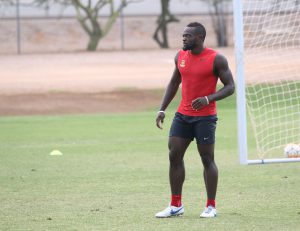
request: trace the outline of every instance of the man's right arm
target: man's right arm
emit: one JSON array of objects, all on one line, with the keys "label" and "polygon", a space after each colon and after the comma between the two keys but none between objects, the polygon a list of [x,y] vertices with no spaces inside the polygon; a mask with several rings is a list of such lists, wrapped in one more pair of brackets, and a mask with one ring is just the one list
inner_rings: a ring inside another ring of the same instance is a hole
[{"label": "man's right arm", "polygon": [[181,84],[181,75],[178,69],[177,65],[178,57],[178,52],[177,55],[175,57],[175,67],[170,81],[166,89],[159,111],[157,115],[156,122],[156,126],[161,129],[162,129],[161,123],[162,124],[163,122],[165,117],[165,113],[164,112],[170,103],[173,99],[176,94],[180,84]]}]

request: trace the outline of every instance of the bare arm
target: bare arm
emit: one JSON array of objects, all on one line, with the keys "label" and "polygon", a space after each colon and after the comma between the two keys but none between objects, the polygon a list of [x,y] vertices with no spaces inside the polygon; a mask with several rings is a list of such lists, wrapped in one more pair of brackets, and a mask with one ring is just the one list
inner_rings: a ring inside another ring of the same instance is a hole
[{"label": "bare arm", "polygon": [[219,77],[223,85],[224,86],[215,93],[204,97],[200,97],[192,101],[192,105],[193,109],[197,110],[204,106],[206,106],[209,102],[216,101],[223,99],[233,94],[235,89],[235,87],[233,77],[230,69],[229,68],[227,60],[224,56],[220,55],[217,55],[214,62],[214,71],[215,75]]},{"label": "bare arm", "polygon": [[180,84],[181,84],[181,75],[177,67],[178,53],[175,58],[175,67],[170,81],[166,89],[165,93],[163,97],[159,111],[161,111],[157,114],[156,121],[156,126],[161,129],[162,129],[161,123],[162,124],[163,122],[165,117],[165,113],[162,111],[165,111],[170,103],[173,99],[177,92]]}]

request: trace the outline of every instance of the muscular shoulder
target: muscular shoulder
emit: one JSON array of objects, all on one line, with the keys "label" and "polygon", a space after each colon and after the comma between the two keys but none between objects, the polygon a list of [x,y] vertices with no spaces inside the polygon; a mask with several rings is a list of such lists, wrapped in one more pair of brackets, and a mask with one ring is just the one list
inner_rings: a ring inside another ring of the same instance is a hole
[{"label": "muscular shoulder", "polygon": [[225,56],[219,53],[217,53],[215,57],[215,62],[214,60],[215,64],[220,65],[228,64],[227,60]]},{"label": "muscular shoulder", "polygon": [[187,52],[188,51],[180,50],[179,50],[176,55],[175,58],[175,64],[177,65],[179,59],[181,59],[181,58],[186,56]]},{"label": "muscular shoulder", "polygon": [[175,56],[174,60],[177,67],[178,59],[180,51],[178,51]]},{"label": "muscular shoulder", "polygon": [[215,75],[217,75],[218,77],[218,75],[221,70],[225,70],[228,69],[228,62],[226,58],[226,57],[221,54],[217,53],[215,57],[214,64],[214,71]]}]

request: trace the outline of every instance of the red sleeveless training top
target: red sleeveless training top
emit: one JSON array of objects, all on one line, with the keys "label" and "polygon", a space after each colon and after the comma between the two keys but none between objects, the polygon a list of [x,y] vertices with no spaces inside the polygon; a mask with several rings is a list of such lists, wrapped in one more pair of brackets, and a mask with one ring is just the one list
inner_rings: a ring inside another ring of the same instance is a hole
[{"label": "red sleeveless training top", "polygon": [[178,55],[178,59],[177,66],[180,72],[182,80],[182,98],[179,106],[177,111],[182,114],[190,116],[204,116],[215,115],[217,114],[215,101],[197,111],[193,109],[191,105],[193,100],[197,98],[202,96],[206,96],[212,94],[216,92],[216,87],[218,79],[213,72],[213,68],[214,62],[217,52],[209,48],[205,48],[200,54],[196,55],[192,54],[190,51],[186,51],[180,50]]}]

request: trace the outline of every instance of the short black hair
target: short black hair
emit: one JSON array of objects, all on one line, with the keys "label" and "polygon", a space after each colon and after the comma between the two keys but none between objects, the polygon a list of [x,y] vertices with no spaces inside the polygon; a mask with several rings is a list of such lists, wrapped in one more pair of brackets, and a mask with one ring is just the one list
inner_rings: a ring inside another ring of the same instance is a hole
[{"label": "short black hair", "polygon": [[200,23],[196,22],[191,22],[193,23],[190,23],[186,26],[189,27],[193,27],[195,28],[195,32],[198,34],[199,34],[203,37],[203,41],[205,39],[206,35],[206,30],[204,26]]}]

